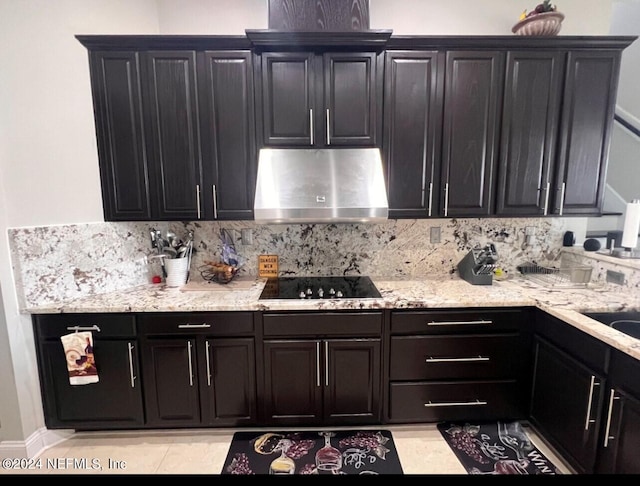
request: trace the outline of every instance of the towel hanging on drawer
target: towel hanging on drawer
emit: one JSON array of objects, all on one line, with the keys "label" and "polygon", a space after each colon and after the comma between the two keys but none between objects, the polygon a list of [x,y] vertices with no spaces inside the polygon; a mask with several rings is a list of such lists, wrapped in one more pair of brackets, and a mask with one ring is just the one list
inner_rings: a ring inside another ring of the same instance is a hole
[{"label": "towel hanging on drawer", "polygon": [[93,383],[97,383],[99,379],[93,351],[93,341],[92,332],[87,331],[77,332],[61,336],[62,345],[65,353],[70,385],[81,385]]}]

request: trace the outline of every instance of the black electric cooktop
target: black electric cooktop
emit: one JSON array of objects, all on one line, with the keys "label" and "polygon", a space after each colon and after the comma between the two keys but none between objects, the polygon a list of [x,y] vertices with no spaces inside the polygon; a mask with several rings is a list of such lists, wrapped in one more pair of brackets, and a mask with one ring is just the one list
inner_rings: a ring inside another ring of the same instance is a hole
[{"label": "black electric cooktop", "polygon": [[365,276],[331,276],[327,277],[285,277],[269,278],[259,298],[260,300],[271,299],[357,299],[380,298],[381,294],[375,286],[370,278]]}]

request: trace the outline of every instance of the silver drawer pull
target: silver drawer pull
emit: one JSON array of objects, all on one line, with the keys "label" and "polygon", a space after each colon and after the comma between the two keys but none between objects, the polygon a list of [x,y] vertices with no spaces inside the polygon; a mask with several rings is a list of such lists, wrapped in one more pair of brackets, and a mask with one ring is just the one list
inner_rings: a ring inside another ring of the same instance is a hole
[{"label": "silver drawer pull", "polygon": [[430,401],[424,404],[424,406],[429,408],[434,407],[438,407],[461,406],[480,406],[487,405],[487,401],[475,400],[476,401],[466,402],[449,402],[433,403]]},{"label": "silver drawer pull", "polygon": [[94,325],[90,326],[77,326],[67,327],[66,329],[69,331],[73,331],[77,332],[82,331],[92,331],[101,332],[101,330],[98,325]]},{"label": "silver drawer pull", "polygon": [[181,329],[200,328],[209,328],[212,326],[209,324],[204,323],[200,324],[190,324],[186,323],[188,324],[182,324],[178,325],[178,328]]},{"label": "silver drawer pull", "polygon": [[585,423],[585,431],[588,431],[590,423],[595,423],[595,420],[590,418],[591,414],[592,405],[594,389],[595,386],[599,386],[601,384],[595,381],[596,378],[593,374],[591,377],[587,408]]},{"label": "silver drawer pull", "polygon": [[425,360],[426,363],[451,362],[473,362],[484,361],[488,361],[491,359],[488,357],[477,356],[479,357],[459,358],[436,358],[430,357]]},{"label": "silver drawer pull", "polygon": [[492,320],[486,320],[480,319],[482,320],[466,321],[444,321],[440,322],[432,321],[427,323],[428,326],[432,326],[455,325],[485,325],[492,324]]}]

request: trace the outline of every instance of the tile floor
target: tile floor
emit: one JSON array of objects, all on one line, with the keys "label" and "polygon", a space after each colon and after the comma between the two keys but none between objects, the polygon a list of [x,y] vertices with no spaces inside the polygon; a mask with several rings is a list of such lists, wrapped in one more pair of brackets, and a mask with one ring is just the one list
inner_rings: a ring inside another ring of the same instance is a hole
[{"label": "tile floor", "polygon": [[[128,474],[145,475],[164,474],[211,475],[221,473],[235,429],[190,429],[186,430],[101,432],[80,432],[41,453],[36,459],[41,459],[41,469],[23,470],[18,474]],[[404,472],[408,475],[465,475],[466,472],[442,437],[435,424],[420,425],[368,427],[356,427],[363,429],[378,429],[391,430]],[[561,460],[546,447],[531,428],[527,427],[527,431],[533,443],[565,474],[571,474],[571,470],[563,464]],[[19,472],[0,469],[0,475]],[[298,427],[294,430],[318,430]]]}]

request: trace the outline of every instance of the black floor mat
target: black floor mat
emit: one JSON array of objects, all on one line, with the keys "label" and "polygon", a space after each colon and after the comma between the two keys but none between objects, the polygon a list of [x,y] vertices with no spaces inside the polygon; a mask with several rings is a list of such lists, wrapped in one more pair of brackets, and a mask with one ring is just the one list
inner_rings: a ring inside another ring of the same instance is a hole
[{"label": "black floor mat", "polygon": [[529,438],[519,422],[503,422],[462,423],[451,423],[447,422],[438,424],[438,428],[445,439],[469,474],[497,474],[548,475],[562,474],[560,470],[532,444]]},{"label": "black floor mat", "polygon": [[387,430],[342,430],[332,431],[241,432],[235,433],[221,474],[386,474],[403,474],[391,432]]}]

